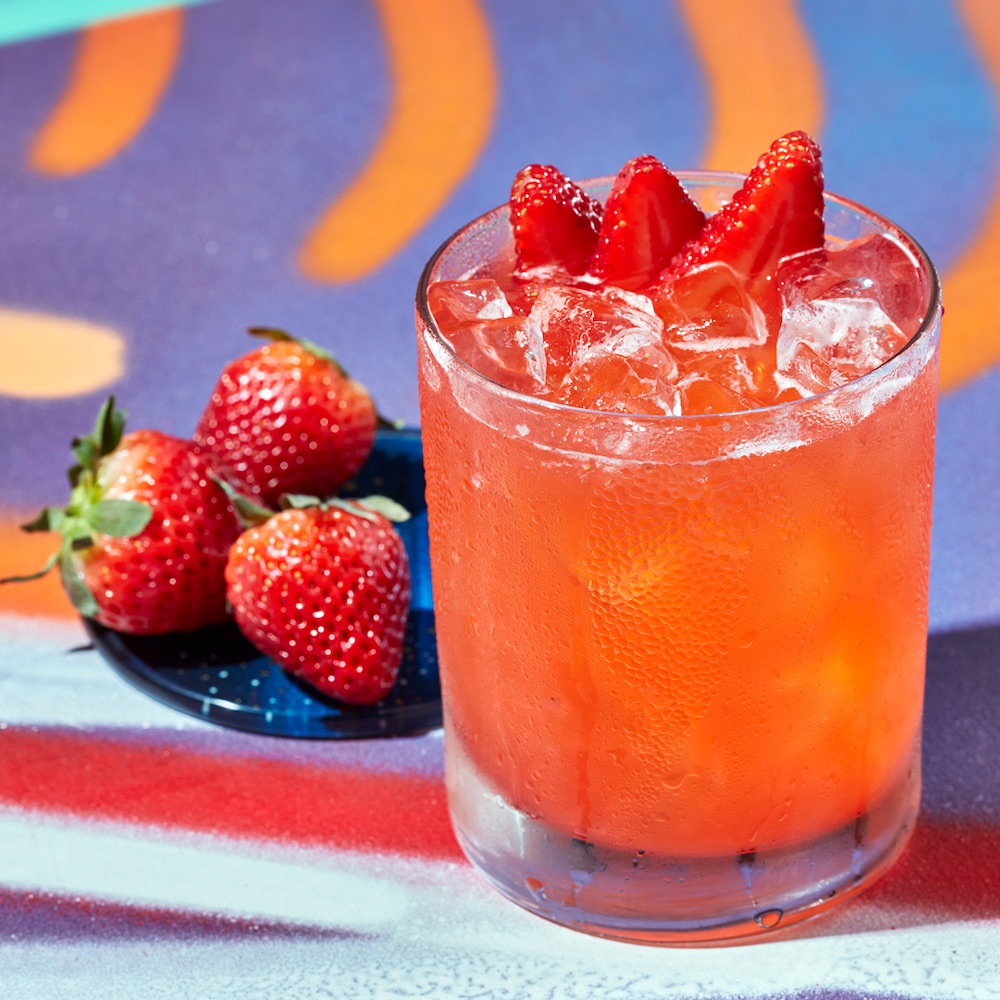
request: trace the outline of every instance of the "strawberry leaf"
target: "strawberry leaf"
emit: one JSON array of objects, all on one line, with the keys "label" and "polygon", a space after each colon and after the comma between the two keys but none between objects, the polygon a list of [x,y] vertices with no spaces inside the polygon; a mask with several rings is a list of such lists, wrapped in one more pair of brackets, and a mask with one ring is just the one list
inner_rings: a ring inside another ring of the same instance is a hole
[{"label": "strawberry leaf", "polygon": [[380,495],[373,495],[359,500],[360,503],[377,512],[387,519],[395,523],[401,523],[410,519],[411,515],[407,509],[397,502],[388,497]]},{"label": "strawberry leaf", "polygon": [[112,452],[119,446],[125,427],[126,413],[116,406],[114,396],[109,396],[99,409],[92,431],[88,435],[74,438],[71,443],[71,450],[77,462],[69,471],[69,479],[71,486],[75,488],[80,482],[85,473],[95,476],[99,459]]},{"label": "strawberry leaf", "polygon": [[95,532],[114,537],[131,537],[140,533],[148,524],[152,517],[152,509],[147,504],[132,500],[112,498],[99,501],[88,508],[85,513],[85,521]]},{"label": "strawberry leaf", "polygon": [[117,448],[121,440],[124,430],[127,413],[116,406],[114,396],[109,396],[100,409],[97,416],[93,433],[93,437],[99,449],[99,456],[108,455]]},{"label": "strawberry leaf", "polygon": [[[377,521],[377,514],[395,523],[400,523],[410,519],[411,514],[397,502],[387,497],[380,495],[373,495],[362,498],[349,498],[335,497],[328,500],[321,505],[325,508],[336,507],[346,512],[370,521]],[[310,499],[308,498],[285,498],[289,499]]]},{"label": "strawberry leaf", "polygon": [[293,509],[307,509],[313,507],[322,506],[322,501],[317,497],[309,495],[297,494],[283,494],[279,502],[282,510]]},{"label": "strawberry leaf", "polygon": [[46,507],[39,513],[35,519],[20,526],[24,532],[50,532],[60,531],[66,516],[63,508],[57,507]]},{"label": "strawberry leaf", "polygon": [[76,485],[83,471],[94,468],[100,455],[98,442],[90,435],[80,438],[74,438],[71,445],[72,452],[78,463],[70,471],[71,484]]},{"label": "strawberry leaf", "polygon": [[72,559],[67,554],[59,560],[61,580],[64,589],[71,602],[80,614],[86,617],[93,617],[98,613],[99,609],[94,596],[77,571]]}]

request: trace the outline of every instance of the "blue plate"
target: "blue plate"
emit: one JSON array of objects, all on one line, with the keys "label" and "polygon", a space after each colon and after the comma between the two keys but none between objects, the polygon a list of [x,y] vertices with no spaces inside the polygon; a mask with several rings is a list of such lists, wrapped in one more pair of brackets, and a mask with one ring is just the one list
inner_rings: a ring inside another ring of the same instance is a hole
[{"label": "blue plate", "polygon": [[397,682],[386,698],[372,706],[349,706],[326,697],[298,681],[248,642],[233,623],[163,636],[136,636],[114,631],[88,619],[84,622],[96,648],[121,676],[158,701],[202,719],[244,731],[295,738],[338,739],[404,735],[433,729],[441,724],[441,701],[431,596],[422,451],[419,430],[379,431],[371,456],[356,478],[339,492],[346,496],[387,495],[411,511],[411,519],[397,526],[403,538],[410,562],[413,592],[401,667]]}]

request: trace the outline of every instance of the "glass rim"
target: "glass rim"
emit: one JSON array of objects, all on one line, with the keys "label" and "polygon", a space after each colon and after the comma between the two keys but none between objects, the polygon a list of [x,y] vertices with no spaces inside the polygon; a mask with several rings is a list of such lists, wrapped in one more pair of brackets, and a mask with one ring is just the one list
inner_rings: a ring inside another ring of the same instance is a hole
[{"label": "glass rim", "polygon": [[[477,369],[460,356],[438,326],[428,305],[428,293],[437,264],[453,245],[509,212],[509,203],[501,204],[474,218],[455,231],[438,246],[423,268],[416,288],[416,309],[422,321],[435,339],[472,378],[485,384],[490,391],[513,402],[557,414],[590,414],[642,422],[701,422],[787,413],[819,400],[827,400],[835,394],[863,389],[863,383],[875,380],[884,369],[911,351],[940,321],[942,313],[940,277],[930,257],[919,242],[905,229],[879,213],[849,198],[823,190],[824,204],[848,210],[870,221],[902,242],[926,277],[928,285],[928,299],[926,311],[915,333],[896,351],[878,366],[858,377],[818,393],[792,400],[744,409],[702,414],[640,413],[579,407],[518,391],[494,380]],[[737,172],[705,170],[680,170],[672,172],[681,183],[731,185],[734,194],[743,184],[746,176]],[[585,179],[577,183],[589,192],[610,187],[615,179],[614,175]]]}]

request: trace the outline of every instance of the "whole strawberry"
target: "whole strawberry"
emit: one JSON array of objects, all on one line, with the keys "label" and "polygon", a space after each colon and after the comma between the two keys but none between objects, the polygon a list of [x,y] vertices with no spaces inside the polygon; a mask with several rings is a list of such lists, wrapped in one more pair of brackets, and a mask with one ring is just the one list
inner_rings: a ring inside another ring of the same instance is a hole
[{"label": "whole strawberry", "polygon": [[269,339],[267,344],[229,363],[223,370],[193,435],[211,454],[215,471],[239,492],[275,509],[282,494],[303,494],[327,497],[358,471],[372,449],[378,417],[371,397],[363,386],[349,377],[331,355],[320,347],[277,330],[254,328],[250,333]]},{"label": "whole strawberry", "polygon": [[197,444],[152,430],[139,430],[123,436],[125,415],[110,397],[99,411],[92,433],[72,442],[77,463],[70,471],[71,495],[66,507],[48,507],[24,530],[59,532],[62,544],[38,577],[58,564],[64,588],[79,613],[114,629],[128,633],[150,635],[192,630],[227,619],[224,571],[229,548],[241,531],[241,523],[225,491],[214,481],[205,455]]},{"label": "whole strawberry", "polygon": [[406,513],[385,498],[352,501],[335,499],[322,504],[308,497],[286,497],[285,503],[295,504],[244,532],[232,548],[226,570],[228,596],[236,622],[245,636],[278,664],[320,692],[351,704],[366,705],[381,700],[394,685],[400,667],[410,596],[409,564],[402,539],[382,510],[398,521]]}]

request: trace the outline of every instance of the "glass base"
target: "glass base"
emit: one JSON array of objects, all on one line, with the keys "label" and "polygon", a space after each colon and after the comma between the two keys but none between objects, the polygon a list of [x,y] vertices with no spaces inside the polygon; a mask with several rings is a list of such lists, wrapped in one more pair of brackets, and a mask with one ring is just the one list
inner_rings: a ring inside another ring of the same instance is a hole
[{"label": "glass base", "polygon": [[527,910],[558,924],[605,938],[657,945],[712,944],[774,932],[838,907],[881,877],[901,854],[915,825],[920,795],[919,747],[897,786],[866,814],[810,842],[735,856],[694,858],[625,851],[585,841],[554,829],[512,807],[483,780],[452,741],[447,752],[448,797],[455,833],[468,858],[500,893]]}]

